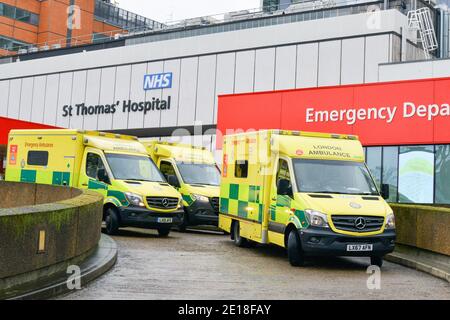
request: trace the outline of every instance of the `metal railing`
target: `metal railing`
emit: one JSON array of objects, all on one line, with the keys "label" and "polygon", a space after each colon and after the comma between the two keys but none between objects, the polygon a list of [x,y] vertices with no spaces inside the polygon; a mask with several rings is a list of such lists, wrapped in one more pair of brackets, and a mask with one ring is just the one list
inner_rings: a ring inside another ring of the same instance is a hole
[{"label": "metal railing", "polygon": [[[196,31],[213,26],[217,26],[217,32],[237,30],[281,23],[310,20],[350,14],[355,14],[367,11],[369,7],[376,5],[378,9],[383,10],[383,0],[316,0],[296,3],[283,10],[275,10],[269,11],[264,8],[249,9],[213,15],[181,20],[158,24],[156,27],[142,26],[126,30],[120,29],[100,33],[83,35],[70,38],[63,38],[52,41],[18,47],[11,51],[0,50],[0,56],[7,56],[20,55],[64,48],[69,46],[74,47],[91,44],[105,43],[116,40],[160,34],[174,33],[178,31],[188,30],[187,36],[193,36],[199,34],[204,34],[208,32],[194,33]],[[246,24],[235,29],[225,28],[234,23]],[[396,1],[390,1],[390,8],[396,8],[400,10]],[[298,15],[298,19],[287,19]],[[308,16],[305,18],[300,16],[303,14]],[[261,23],[252,23],[260,20]],[[358,10],[351,10],[358,7]],[[170,36],[166,39],[173,39]],[[224,26],[223,31],[221,26]]]}]

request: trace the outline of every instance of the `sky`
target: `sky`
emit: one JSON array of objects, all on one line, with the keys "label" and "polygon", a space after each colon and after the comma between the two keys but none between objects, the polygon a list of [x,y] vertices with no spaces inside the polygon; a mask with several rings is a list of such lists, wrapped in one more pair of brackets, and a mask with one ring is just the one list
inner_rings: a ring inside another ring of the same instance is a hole
[{"label": "sky", "polygon": [[122,8],[128,10],[154,20],[161,22],[176,21],[191,18],[209,15],[220,14],[228,12],[246,9],[254,9],[260,7],[260,0],[114,0]]}]

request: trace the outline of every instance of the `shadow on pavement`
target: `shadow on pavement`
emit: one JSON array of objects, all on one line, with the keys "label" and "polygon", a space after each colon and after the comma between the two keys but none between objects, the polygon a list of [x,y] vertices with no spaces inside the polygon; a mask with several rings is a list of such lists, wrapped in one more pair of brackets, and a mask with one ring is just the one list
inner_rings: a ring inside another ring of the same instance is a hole
[{"label": "shadow on pavement", "polygon": [[[306,259],[305,266],[299,268],[309,268],[333,270],[366,270],[370,263],[369,257],[344,257],[322,256],[318,257],[307,257]],[[255,247],[247,248],[237,248],[229,238],[224,238],[224,244],[231,247],[235,247],[238,250],[249,250],[255,254],[265,257],[278,259],[282,259],[288,263],[287,253],[285,249],[274,245],[256,245]]]}]

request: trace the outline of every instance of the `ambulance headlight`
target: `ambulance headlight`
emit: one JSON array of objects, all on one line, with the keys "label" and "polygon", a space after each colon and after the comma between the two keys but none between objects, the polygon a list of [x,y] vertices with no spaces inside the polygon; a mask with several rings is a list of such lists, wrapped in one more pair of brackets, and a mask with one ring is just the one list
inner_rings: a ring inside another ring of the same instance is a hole
[{"label": "ambulance headlight", "polygon": [[329,226],[327,222],[327,215],[321,212],[314,210],[307,209],[306,211],[305,209],[306,216],[310,225],[314,227],[329,228]]},{"label": "ambulance headlight", "polygon": [[192,198],[197,201],[206,202],[208,202],[209,201],[208,197],[202,195],[196,194],[192,194]]},{"label": "ambulance headlight", "polygon": [[386,219],[386,224],[385,229],[394,229],[396,228],[395,223],[395,217],[393,213],[390,214],[389,213]]},{"label": "ambulance headlight", "polygon": [[125,193],[127,200],[128,200],[130,204],[135,205],[133,206],[145,207],[144,200],[143,202],[143,197],[137,194],[132,193],[128,192]]}]

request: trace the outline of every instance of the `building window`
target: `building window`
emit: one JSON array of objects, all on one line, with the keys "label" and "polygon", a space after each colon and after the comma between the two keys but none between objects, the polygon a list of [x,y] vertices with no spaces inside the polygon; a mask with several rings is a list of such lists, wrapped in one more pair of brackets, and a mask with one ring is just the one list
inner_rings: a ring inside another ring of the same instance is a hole
[{"label": "building window", "polygon": [[15,40],[7,38],[7,37],[0,36],[0,49],[2,49],[10,51],[16,51],[22,47],[25,47],[29,45],[29,44],[23,42],[19,42]]},{"label": "building window", "polygon": [[161,29],[164,25],[155,21],[133,13],[127,11],[105,2],[98,0],[96,0],[95,5],[95,9],[94,14],[96,19],[118,27],[123,29],[132,30],[137,29],[141,30],[146,30]]},{"label": "building window", "polygon": [[2,3],[0,3],[0,16],[3,16],[12,19],[31,24],[36,25],[40,24],[39,23],[39,16],[36,14],[23,9]]},{"label": "building window", "polygon": [[400,147],[399,162],[399,183],[398,187],[399,195],[399,202],[408,203],[425,203],[423,204],[433,203],[434,199],[434,146],[406,146],[404,147]]},{"label": "building window", "polygon": [[366,161],[369,169],[378,187],[382,186],[381,185],[381,175],[382,153],[382,148],[380,147],[370,147],[372,148],[367,148]]},{"label": "building window", "polygon": [[93,37],[92,42],[95,43],[101,43],[112,40],[112,39],[113,38],[108,35],[100,33],[93,33]]},{"label": "building window", "polygon": [[436,182],[435,199],[435,203],[442,204],[450,204],[450,145],[443,145],[439,146],[436,146],[436,155],[435,172]]},{"label": "building window", "polygon": [[399,147],[384,147],[383,150],[382,176],[382,184],[388,184],[390,189],[389,196],[388,202],[398,202],[397,194],[398,196],[398,165]]}]

